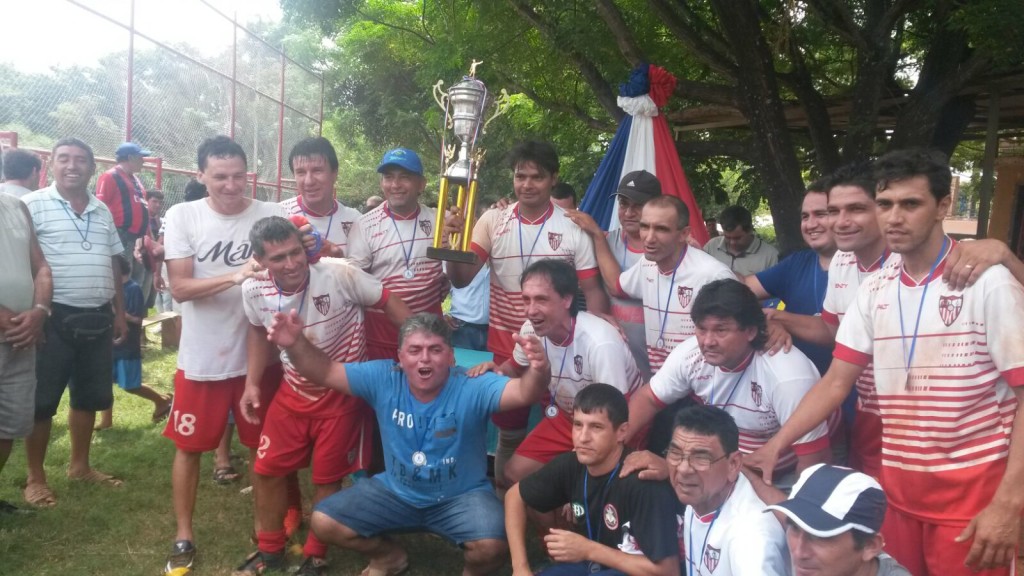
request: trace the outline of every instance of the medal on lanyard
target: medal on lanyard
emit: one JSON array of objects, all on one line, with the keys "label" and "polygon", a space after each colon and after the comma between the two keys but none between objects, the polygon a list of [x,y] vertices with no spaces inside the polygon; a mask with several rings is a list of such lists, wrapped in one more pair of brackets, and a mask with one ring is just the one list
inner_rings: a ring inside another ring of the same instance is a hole
[{"label": "medal on lanyard", "polygon": [[[678,261],[672,272],[668,293],[666,298],[664,311],[658,311],[663,314],[658,338],[656,344],[656,348],[665,348],[665,343],[664,334],[668,318],[670,314],[669,309],[669,304],[671,300],[676,274],[686,254],[688,247],[684,246]],[[660,302],[660,271],[655,266],[659,276],[656,280],[656,285],[658,292],[656,301]]]},{"label": "medal on lanyard", "polygon": [[86,220],[86,227],[84,233],[78,225],[76,220],[68,209],[66,203],[62,201],[61,205],[82,239],[81,246],[83,250],[90,251],[93,245],[88,240],[89,229],[91,224],[91,212],[85,212]]},{"label": "medal on lanyard", "polygon": [[897,291],[900,319],[902,354],[905,364],[904,379],[904,388],[909,385],[911,367],[915,351],[922,311],[928,288],[937,267],[943,258],[946,252],[947,245],[949,241],[948,237],[944,237],[942,247],[923,282],[924,288],[919,302],[919,306],[910,345],[909,355],[908,356],[906,345],[906,333],[904,325],[901,295],[902,280],[901,276],[904,269],[901,269],[901,275],[897,277]]},{"label": "medal on lanyard", "polygon": [[410,264],[413,252],[415,248],[415,243],[418,217],[420,212],[418,207],[416,213],[413,218],[413,233],[409,250],[407,251],[395,218],[389,208],[387,212],[392,221],[394,228],[399,239],[403,254],[405,263],[405,269],[402,276],[406,279],[414,279],[415,273]]},{"label": "medal on lanyard", "polygon": [[[561,379],[565,364],[566,359],[569,354],[568,348],[563,346],[563,355],[558,374],[556,389],[552,391],[550,403],[545,410],[545,414],[549,419],[558,416],[559,410],[556,404],[557,393],[561,386]],[[572,317],[567,341],[562,343],[566,345],[572,340],[575,328],[576,318]],[[549,339],[544,337],[545,354],[548,355],[547,343]]]}]

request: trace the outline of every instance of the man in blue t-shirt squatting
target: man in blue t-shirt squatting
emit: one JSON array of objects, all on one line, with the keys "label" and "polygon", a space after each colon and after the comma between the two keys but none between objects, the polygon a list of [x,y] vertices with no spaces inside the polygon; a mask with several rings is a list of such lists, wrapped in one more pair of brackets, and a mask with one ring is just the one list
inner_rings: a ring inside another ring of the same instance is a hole
[{"label": "man in blue t-shirt squatting", "polygon": [[486,429],[491,413],[532,405],[540,401],[550,382],[550,365],[541,342],[535,337],[514,336],[528,357],[529,365],[523,376],[514,380],[492,372],[470,379],[455,365],[450,326],[439,316],[423,312],[409,317],[399,330],[399,361],[385,360],[346,364],[336,363],[302,336],[303,325],[294,311],[287,315],[279,312],[267,334],[270,341],[286,350],[298,371],[313,383],[362,398],[374,409],[381,432],[386,471],[322,500],[314,509],[310,527],[322,542],[362,553],[369,560],[368,573],[398,574],[408,566],[407,553],[387,535],[394,532],[430,531],[447,539],[464,549],[465,575],[483,575],[498,569],[509,557],[502,508],[486,475]]}]

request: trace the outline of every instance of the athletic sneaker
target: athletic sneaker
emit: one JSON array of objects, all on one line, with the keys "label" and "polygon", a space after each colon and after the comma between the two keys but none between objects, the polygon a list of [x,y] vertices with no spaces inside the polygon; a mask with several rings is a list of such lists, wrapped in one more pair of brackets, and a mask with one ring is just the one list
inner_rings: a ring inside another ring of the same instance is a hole
[{"label": "athletic sneaker", "polygon": [[164,571],[165,576],[184,576],[190,572],[196,555],[196,548],[192,542],[188,540],[178,540],[173,544],[171,553],[167,561]]},{"label": "athletic sneaker", "polygon": [[298,576],[322,576],[326,574],[327,567],[328,565],[325,559],[310,556],[306,558],[295,574]]}]

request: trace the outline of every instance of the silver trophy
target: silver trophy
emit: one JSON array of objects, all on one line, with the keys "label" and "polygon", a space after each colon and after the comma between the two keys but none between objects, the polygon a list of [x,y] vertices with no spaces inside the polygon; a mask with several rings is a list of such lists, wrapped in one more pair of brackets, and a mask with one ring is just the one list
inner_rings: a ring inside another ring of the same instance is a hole
[{"label": "silver trophy", "polygon": [[[434,99],[445,113],[442,134],[442,166],[438,200],[436,225],[432,246],[427,251],[428,258],[457,262],[476,263],[476,255],[470,250],[471,234],[474,221],[478,189],[477,173],[484,157],[485,151],[477,146],[478,139],[484,133],[488,124],[507,110],[509,97],[506,91],[502,90],[498,98],[491,98],[486,86],[475,77],[476,67],[483,62],[474,60],[471,65],[469,74],[445,92],[442,79],[433,86]],[[444,248],[444,222],[454,191],[455,206],[465,221],[461,232],[452,234],[448,244],[451,248]],[[448,144],[445,137],[449,130],[454,134],[456,142]],[[485,109],[492,106],[494,110],[490,117],[484,120]]]}]

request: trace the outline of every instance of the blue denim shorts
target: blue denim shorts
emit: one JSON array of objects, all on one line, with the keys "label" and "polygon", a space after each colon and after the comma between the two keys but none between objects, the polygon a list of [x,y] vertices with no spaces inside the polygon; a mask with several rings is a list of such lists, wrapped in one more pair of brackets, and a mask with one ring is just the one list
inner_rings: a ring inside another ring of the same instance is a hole
[{"label": "blue denim shorts", "polygon": [[427,507],[419,508],[403,501],[374,477],[358,482],[353,486],[330,496],[316,505],[315,511],[322,513],[366,538],[388,533],[418,532],[427,531],[437,534],[460,546],[466,542],[489,539],[506,540],[503,507],[492,490],[475,490]]}]

